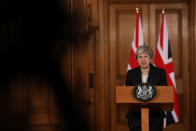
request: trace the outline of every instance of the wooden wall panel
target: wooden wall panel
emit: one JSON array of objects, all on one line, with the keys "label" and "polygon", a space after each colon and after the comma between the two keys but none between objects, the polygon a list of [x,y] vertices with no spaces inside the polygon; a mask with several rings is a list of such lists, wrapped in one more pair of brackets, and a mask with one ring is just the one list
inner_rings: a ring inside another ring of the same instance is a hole
[{"label": "wooden wall panel", "polygon": [[187,5],[179,3],[171,4],[139,4],[141,5],[132,4],[110,3],[109,7],[109,46],[108,51],[109,55],[110,77],[110,92],[109,90],[111,107],[110,106],[111,114],[111,131],[120,130],[128,130],[126,117],[125,117],[127,109],[126,105],[115,105],[115,94],[114,90],[116,85],[123,85],[126,75],[126,70],[131,43],[135,26],[135,14],[134,12],[136,7],[139,7],[141,10],[142,21],[144,34],[144,38],[145,44],[150,45],[155,53],[158,37],[160,31],[161,19],[161,12],[164,7],[165,9],[166,15],[169,35],[172,52],[173,59],[174,63],[174,70],[176,73],[177,96],[179,104],[179,108],[180,122],[163,130],[173,130],[177,129],[183,131],[185,126],[188,130],[189,128],[189,102],[189,72],[187,71],[189,63],[188,56],[188,26],[188,18]]},{"label": "wooden wall panel", "polygon": [[89,39],[88,43],[89,47],[88,49],[89,69],[89,90],[88,94],[89,98],[89,127],[90,131],[96,131],[97,129],[97,122],[96,120],[97,116],[98,112],[97,114],[98,108],[97,110],[98,104],[99,99],[97,99],[98,90],[97,87],[97,74],[96,67],[97,69],[96,63],[95,63],[97,59],[96,54],[97,39],[96,32],[92,32],[90,33],[89,34]]},{"label": "wooden wall panel", "polygon": [[109,2],[114,3],[134,3],[132,4],[141,3],[172,3],[185,2],[189,2],[189,0],[108,0]]},{"label": "wooden wall panel", "polygon": [[30,129],[28,130],[31,131],[59,131],[61,130],[57,127],[52,127],[54,126],[49,127],[45,126],[47,127],[33,127]]},{"label": "wooden wall panel", "polygon": [[84,125],[84,127],[92,130],[96,130],[96,109],[97,105],[96,92],[95,93],[96,87],[96,64],[95,66],[96,58],[96,42],[97,44],[96,30],[98,26],[98,0],[71,0],[71,14],[73,17],[73,22],[72,22],[74,30],[75,35],[71,44],[67,49],[68,52],[64,58],[64,65],[70,68],[62,67],[65,75],[70,75],[65,77],[69,80],[69,84],[71,88],[71,92],[73,97],[73,103],[80,118],[81,125]]},{"label": "wooden wall panel", "polygon": [[59,131],[59,123],[58,114],[56,110],[58,110],[58,107],[56,103],[56,100],[53,93],[51,92],[53,91],[51,86],[46,79],[37,76],[23,75],[25,74],[17,76],[10,83],[10,96],[12,104],[11,104],[16,114],[19,113],[24,117],[25,115],[24,119],[19,118],[24,121],[23,125],[26,130],[36,130],[38,131],[44,129],[42,130],[51,131]]},{"label": "wooden wall panel", "polygon": [[172,127],[169,127],[175,129],[184,130],[183,126],[186,126],[188,130],[189,126],[189,122],[188,124],[189,119],[187,116],[189,113],[189,74],[188,67],[189,63],[188,56],[189,47],[188,36],[188,15],[187,8],[186,4],[154,4],[150,5],[150,18],[151,16],[150,23],[150,45],[152,48],[154,53],[156,48],[156,47],[160,30],[161,20],[161,12],[164,7],[166,16],[168,31],[170,42],[170,46],[171,48],[173,61],[174,65],[174,69],[176,81],[176,89],[178,101],[179,111],[180,122]]},{"label": "wooden wall panel", "polygon": [[38,81],[32,79],[32,80],[29,81],[28,96],[28,102],[31,106],[31,111],[34,112],[39,112],[48,113],[49,109],[49,91],[48,87],[46,83],[40,80],[36,80]]},{"label": "wooden wall panel", "polygon": [[[148,24],[147,11],[148,13],[147,6],[143,5],[127,4],[111,4],[109,7],[109,43],[110,69],[110,86],[109,90],[111,107],[110,106],[111,113],[110,111],[111,123],[111,130],[114,131],[118,131],[122,130],[127,131],[129,130],[128,127],[126,116],[126,114],[128,110],[128,106],[126,105],[116,105],[115,102],[115,87],[118,85],[123,85],[126,77],[126,73],[128,62],[129,54],[131,47],[131,43],[133,39],[134,29],[135,31],[136,17],[136,12],[135,8],[138,7],[140,8],[141,16],[141,18],[144,24],[143,25],[143,30],[145,30],[145,33],[148,34],[147,26]],[[144,41],[148,41],[148,39],[147,35],[144,35]]]},{"label": "wooden wall panel", "polygon": [[[177,78],[182,78],[182,63],[181,59],[183,55],[182,48],[182,13],[180,9],[167,9],[166,12],[166,18],[168,30],[169,30],[168,33],[170,40],[170,46],[172,50],[173,62],[175,68],[174,69],[175,74]],[[157,39],[155,40],[157,43],[158,39],[158,35],[159,36],[162,17],[161,13],[162,9],[156,9],[155,14],[155,24],[156,22],[155,29],[156,31],[154,39]],[[151,37],[152,39],[154,38],[152,37]]]},{"label": "wooden wall panel", "polygon": [[85,34],[83,33],[86,33],[88,28],[88,23],[87,8],[87,1],[85,0],[71,0],[71,13],[73,17],[73,19],[72,23],[74,26],[73,25],[73,30],[71,30],[75,33],[77,33],[77,37],[79,37]]},{"label": "wooden wall panel", "polygon": [[144,3],[148,1],[149,0],[108,0],[108,2],[115,3],[125,3],[123,2],[130,3]]},{"label": "wooden wall panel", "polygon": [[117,79],[121,78],[122,77],[124,78],[127,67],[127,65],[129,57],[129,52],[131,48],[131,43],[133,39],[133,35],[135,28],[131,25],[136,25],[135,16],[135,9],[126,10],[122,10],[118,9],[120,10],[116,10],[116,16],[115,20],[116,22],[115,26],[116,34],[115,41],[117,42],[116,47],[116,56],[117,58],[116,63],[117,67],[116,69],[117,75]]},{"label": "wooden wall panel", "polygon": [[97,27],[98,25],[98,1],[96,0],[89,0],[87,1],[87,5],[88,11],[87,9],[88,19],[88,26],[91,27]]},{"label": "wooden wall panel", "polygon": [[108,42],[108,9],[108,5],[107,1],[103,0],[99,0],[98,2],[99,6],[98,15],[99,13],[99,26],[97,36],[98,36],[97,53],[97,63],[103,63],[101,64],[97,64],[97,72],[98,87],[96,87],[100,90],[96,93],[98,93],[98,99],[97,99],[100,106],[98,108],[99,111],[96,113],[98,114],[97,121],[97,130],[100,131],[108,131],[110,127],[110,125],[108,124],[110,120],[110,113],[108,113],[110,106],[109,95],[108,97],[109,88],[105,88],[110,86],[109,83],[109,71],[110,69],[108,65],[109,61],[108,48],[109,47]]},{"label": "wooden wall panel", "polygon": [[95,53],[96,43],[96,32],[93,31],[88,33],[88,40],[81,40],[80,43],[75,43],[73,47],[73,55],[72,59],[73,63],[72,74],[72,86],[73,84],[72,92],[74,97],[79,103],[78,109],[76,109],[80,112],[81,118],[80,118],[83,125],[85,125],[90,129],[95,130],[96,128],[96,120],[95,122],[96,114],[96,105],[97,107],[96,100],[96,91],[95,93],[96,87],[96,67],[95,63],[96,59]]},{"label": "wooden wall panel", "polygon": [[72,86],[73,84],[72,91],[73,97],[77,103],[75,102],[74,106],[79,109],[75,109],[80,112],[81,121],[83,125],[87,125],[88,121],[87,117],[88,118],[89,117],[88,112],[89,112],[88,108],[88,104],[89,96],[88,98],[89,81],[89,77],[88,54],[88,44],[83,41],[79,42],[81,43],[75,43],[73,49],[73,55],[72,59],[73,63],[72,67]]},{"label": "wooden wall panel", "polygon": [[195,86],[196,88],[196,57],[192,57],[195,56],[196,56],[196,2],[195,0],[191,0],[190,4],[189,2],[190,20],[190,27],[189,25],[190,33],[190,37],[189,35],[190,40],[190,44],[189,48],[190,48],[189,58],[191,62],[190,65],[190,81],[191,79],[190,86],[190,94],[191,98],[190,103],[190,119],[191,131],[194,131],[196,128],[196,119],[195,121],[196,115],[196,111],[195,113],[196,105],[196,96],[195,94],[196,90]]},{"label": "wooden wall panel", "polygon": [[25,75],[22,75],[18,76],[17,80],[13,81],[10,86],[11,86],[10,92],[11,102],[12,108],[17,112],[24,112],[28,111],[28,96],[27,98],[28,88],[27,90],[28,85],[27,78],[25,78]]},{"label": "wooden wall panel", "polygon": [[[114,6],[114,9],[111,9],[111,26],[110,34],[112,35],[110,41],[111,39],[112,45],[111,44],[112,49],[114,46],[115,50],[116,54],[115,53],[116,59],[116,63],[114,64],[118,67],[116,67],[117,79],[117,83],[122,85],[124,81],[124,78],[126,74],[127,65],[129,57],[129,53],[131,48],[131,44],[133,39],[134,29],[135,31],[136,17],[136,13],[135,8],[132,8],[124,5]],[[146,13],[145,7],[141,8],[140,7],[141,14],[141,20],[147,22]],[[144,30],[145,29],[147,28],[146,23],[143,26]],[[148,41],[148,37],[144,36],[147,39],[144,41]],[[147,32],[147,30],[144,31]]]}]

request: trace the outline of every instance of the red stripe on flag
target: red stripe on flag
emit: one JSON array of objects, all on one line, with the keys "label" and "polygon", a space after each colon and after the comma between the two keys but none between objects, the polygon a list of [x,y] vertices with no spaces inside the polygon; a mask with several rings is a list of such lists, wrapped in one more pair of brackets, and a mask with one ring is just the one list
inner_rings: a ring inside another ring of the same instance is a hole
[{"label": "red stripe on flag", "polygon": [[135,68],[139,66],[135,57],[135,53],[133,49],[134,48],[131,48],[129,60],[129,65],[130,63],[131,68]]},{"label": "red stripe on flag", "polygon": [[173,63],[171,62],[167,64],[164,64],[162,57],[161,58],[160,54],[158,50],[156,50],[155,63],[156,66],[162,68],[166,71],[167,79],[168,86],[169,85],[174,86],[174,85],[169,75],[169,74],[173,72]]},{"label": "red stripe on flag", "polygon": [[179,118],[178,105],[177,101],[176,88],[175,90],[174,85],[170,76],[169,77],[169,73],[172,73],[173,71],[173,63],[171,62],[165,65],[163,61],[162,57],[161,57],[159,52],[157,48],[156,51],[156,53],[154,61],[156,66],[161,68],[165,69],[167,78],[167,82],[168,86],[173,86],[174,94],[174,111],[175,111],[178,118]]},{"label": "red stripe on flag", "polygon": [[173,68],[173,63],[171,62],[165,65],[165,70],[169,73],[173,72],[174,71]]},{"label": "red stripe on flag", "polygon": [[[138,13],[136,13],[136,26],[133,39],[132,44],[130,51],[129,58],[128,70],[135,68],[139,66],[135,57],[135,51],[133,50],[138,50],[136,49],[140,46],[138,45],[144,45],[143,39],[143,35],[141,23],[140,14]],[[140,42],[142,43],[139,43]]]},{"label": "red stripe on flag", "polygon": [[[170,78],[169,73],[170,73],[172,72],[171,71],[172,70],[167,69],[171,67],[167,67],[164,63],[162,57],[161,57],[159,52],[157,48],[156,51],[155,59],[154,62],[155,60],[155,65],[158,67],[163,68],[166,72],[167,80],[167,84],[173,86],[174,86]],[[170,72],[169,71],[168,73],[169,70]]]},{"label": "red stripe on flag", "polygon": [[156,49],[156,56],[155,54],[154,62],[157,67],[164,68],[164,62],[163,62],[161,57],[157,48]]},{"label": "red stripe on flag", "polygon": [[[171,121],[172,118],[168,117],[170,116],[166,116],[166,120],[167,126],[171,124],[179,121],[179,114],[178,109],[177,98],[175,84],[175,79],[173,67],[173,63],[172,61],[167,64],[164,64],[164,62],[166,63],[168,62],[168,58],[162,58],[162,54],[161,56],[160,53],[164,53],[167,56],[169,49],[164,49],[163,51],[164,44],[168,44],[168,35],[166,23],[166,19],[164,14],[162,14],[162,22],[161,27],[159,39],[160,37],[160,39],[157,44],[155,59],[155,65],[158,67],[165,69],[167,78],[167,83],[169,86],[173,86],[174,94],[174,113],[170,112],[172,113],[173,121],[172,119]],[[167,37],[163,36],[166,35]],[[167,47],[167,45],[164,46]],[[157,47],[161,46],[160,47],[160,48]],[[161,51],[161,52],[158,51],[162,50]]]}]

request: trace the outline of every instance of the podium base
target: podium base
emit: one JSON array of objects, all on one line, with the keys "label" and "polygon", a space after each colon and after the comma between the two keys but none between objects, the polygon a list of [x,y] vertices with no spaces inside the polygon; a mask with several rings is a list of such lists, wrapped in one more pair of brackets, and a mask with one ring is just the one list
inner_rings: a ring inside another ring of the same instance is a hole
[{"label": "podium base", "polygon": [[142,124],[141,122],[142,131],[149,131],[149,108],[146,107],[142,107],[141,110],[141,116]]}]

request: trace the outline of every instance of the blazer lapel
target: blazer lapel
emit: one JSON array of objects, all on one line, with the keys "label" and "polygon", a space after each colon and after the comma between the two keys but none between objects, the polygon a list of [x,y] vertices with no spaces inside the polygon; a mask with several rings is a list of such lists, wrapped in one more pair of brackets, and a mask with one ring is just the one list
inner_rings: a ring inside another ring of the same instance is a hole
[{"label": "blazer lapel", "polygon": [[136,80],[138,83],[136,84],[141,84],[142,82],[142,78],[140,77],[142,77],[141,73],[141,69],[139,67],[136,71]]},{"label": "blazer lapel", "polygon": [[151,82],[153,81],[154,75],[153,70],[154,66],[151,64],[150,63],[150,68],[148,77],[147,82],[149,84],[153,84]]}]

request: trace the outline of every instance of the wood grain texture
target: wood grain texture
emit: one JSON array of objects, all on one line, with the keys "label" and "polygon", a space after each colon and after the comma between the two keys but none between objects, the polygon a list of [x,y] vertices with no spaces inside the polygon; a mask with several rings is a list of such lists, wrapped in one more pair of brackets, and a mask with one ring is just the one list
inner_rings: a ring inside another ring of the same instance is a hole
[{"label": "wood grain texture", "polygon": [[195,96],[196,88],[195,90],[196,84],[196,57],[192,57],[195,56],[196,56],[196,2],[195,0],[191,0],[189,5],[190,17],[190,27],[189,25],[190,33],[190,37],[189,35],[190,41],[190,47],[189,58],[191,62],[190,61],[190,66],[189,70],[190,74],[190,115],[191,113],[190,121],[190,125],[191,131],[196,129],[196,120],[194,119],[196,116],[196,111],[195,113],[196,105],[196,94]]},{"label": "wood grain texture", "polygon": [[[157,42],[160,29],[161,17],[161,11],[164,7],[167,23],[168,31],[170,42],[171,49],[172,53],[172,57],[174,65],[174,69],[176,82],[176,90],[178,101],[180,122],[174,126],[180,126],[181,127],[186,126],[188,131],[189,130],[189,126],[190,124],[186,121],[189,121],[187,116],[189,116],[189,109],[190,111],[189,105],[190,103],[189,98],[190,100],[189,91],[189,71],[187,70],[189,67],[189,53],[188,55],[189,49],[188,30],[188,14],[187,9],[188,9],[186,4],[179,3],[177,4],[151,4],[150,7],[150,12],[151,16],[150,27],[150,45],[152,48],[154,53],[155,51]],[[181,130],[185,130],[182,127]],[[182,124],[183,126],[179,125]]]},{"label": "wood grain texture", "polygon": [[135,7],[139,7],[141,12],[141,16],[144,34],[144,38],[145,44],[149,45],[153,50],[154,54],[156,47],[159,33],[160,29],[161,19],[161,10],[165,7],[169,35],[172,52],[173,59],[174,63],[174,70],[176,73],[176,87],[177,96],[179,103],[179,110],[180,120],[179,124],[174,127],[172,128],[178,128],[177,126],[182,130],[185,125],[189,128],[188,120],[187,116],[189,116],[189,72],[187,71],[189,63],[189,55],[188,53],[189,49],[189,45],[187,44],[188,38],[188,18],[187,5],[183,3],[163,3],[159,2],[155,3],[142,4],[117,2],[111,2],[108,7],[109,11],[109,15],[105,20],[109,19],[108,22],[109,23],[108,27],[108,41],[104,42],[109,44],[108,52],[109,56],[109,62],[106,66],[107,69],[109,65],[109,78],[110,84],[108,94],[110,94],[110,97],[106,96],[106,98],[110,99],[111,119],[111,130],[128,130],[128,127],[126,127],[126,111],[125,107],[121,108],[122,105],[115,105],[114,100],[115,95],[114,90],[117,85],[123,85],[126,75],[126,70],[131,43],[135,26],[134,21],[134,13]]},{"label": "wood grain texture", "polygon": [[169,3],[184,2],[189,2],[189,0],[171,0],[173,1],[169,0],[108,0],[108,2],[115,3],[135,3],[133,4],[140,3]]},{"label": "wood grain texture", "polygon": [[149,131],[149,109],[147,108],[141,108],[141,121],[142,131]]},{"label": "wood grain texture", "polygon": [[88,11],[87,9],[88,19],[88,25],[90,28],[93,27],[97,27],[98,25],[98,1],[96,0],[87,0],[87,5]]},{"label": "wood grain texture", "polygon": [[[126,110],[121,111],[121,105],[116,105],[115,102],[115,87],[118,85],[123,85],[125,78],[129,54],[131,46],[131,41],[133,40],[133,36],[135,28],[135,19],[136,17],[135,12],[136,14],[135,9],[136,7],[140,8],[141,18],[144,24],[143,25],[143,30],[148,34],[148,28],[147,30],[148,20],[147,14],[148,12],[147,8],[148,7],[143,4],[110,4],[108,8],[109,10],[109,14],[107,19],[109,19],[108,24],[109,29],[108,32],[109,36],[108,40],[109,48],[108,46],[109,66],[109,79],[110,85],[108,89],[109,98],[107,97],[110,101],[111,119],[111,123],[110,130],[118,131],[120,129],[125,128],[122,130],[128,130],[128,125],[125,124],[124,119],[126,119]],[[148,35],[144,34],[144,40],[148,40]],[[126,108],[127,108],[128,111],[128,105]],[[124,125],[122,124],[120,123],[124,123]]]},{"label": "wood grain texture", "polygon": [[173,87],[171,86],[158,86],[154,87],[157,89],[157,95],[151,100],[147,102],[142,102],[137,100],[133,94],[133,89],[136,87],[130,86],[119,86],[117,87],[116,88],[116,103],[125,103],[129,104],[130,102],[130,108],[135,108],[132,110],[137,110],[135,109],[140,108],[144,105],[147,105],[150,109],[155,111],[158,110],[166,111],[167,110],[172,110],[173,108],[174,97],[173,94]]}]

